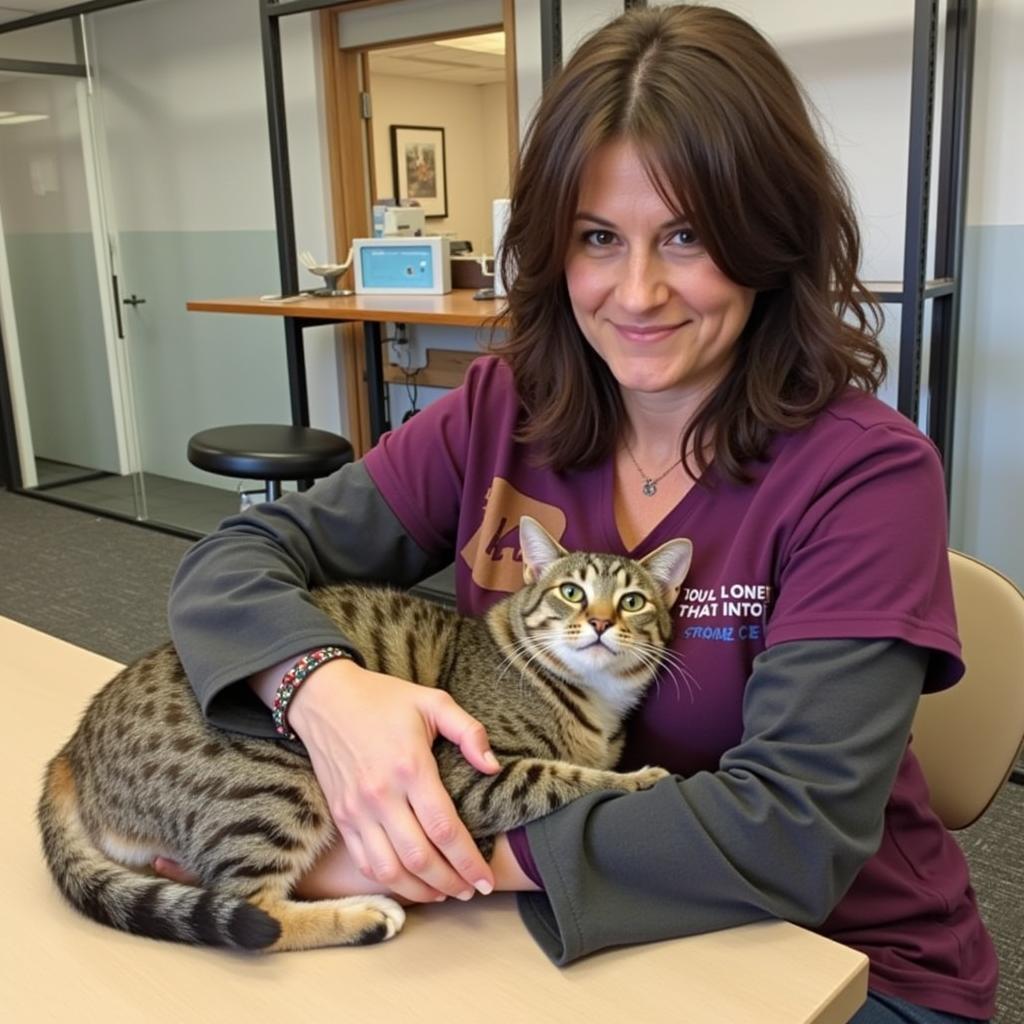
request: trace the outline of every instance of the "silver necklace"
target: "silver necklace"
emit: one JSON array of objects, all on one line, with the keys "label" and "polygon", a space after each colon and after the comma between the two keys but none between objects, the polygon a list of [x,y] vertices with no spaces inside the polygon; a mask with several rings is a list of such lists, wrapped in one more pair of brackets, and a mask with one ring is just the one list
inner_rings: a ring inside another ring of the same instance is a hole
[{"label": "silver necklace", "polygon": [[641,467],[635,457],[628,442],[624,442],[625,449],[633,464],[643,479],[642,490],[643,494],[648,497],[653,497],[657,492],[657,484],[661,481],[678,466],[682,463],[682,456],[657,477],[652,478]]}]

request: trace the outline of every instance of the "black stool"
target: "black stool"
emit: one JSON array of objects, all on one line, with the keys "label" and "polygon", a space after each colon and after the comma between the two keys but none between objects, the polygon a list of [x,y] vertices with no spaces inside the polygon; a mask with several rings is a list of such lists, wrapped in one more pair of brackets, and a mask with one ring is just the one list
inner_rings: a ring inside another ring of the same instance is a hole
[{"label": "black stool", "polygon": [[281,480],[311,480],[326,476],[354,459],[353,448],[347,439],[331,432],[308,427],[274,424],[246,424],[211,428],[192,435],[188,443],[187,458],[192,465],[210,472],[235,478],[262,480],[265,484],[266,501],[273,501],[281,496]]}]

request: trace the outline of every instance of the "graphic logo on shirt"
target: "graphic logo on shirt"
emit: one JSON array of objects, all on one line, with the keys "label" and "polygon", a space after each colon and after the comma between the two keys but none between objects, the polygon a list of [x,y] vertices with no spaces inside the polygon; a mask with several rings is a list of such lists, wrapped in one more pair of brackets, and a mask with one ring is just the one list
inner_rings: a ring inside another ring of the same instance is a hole
[{"label": "graphic logo on shirt", "polygon": [[481,588],[509,593],[519,590],[523,584],[522,556],[519,544],[519,519],[524,514],[532,516],[557,540],[561,540],[566,530],[566,518],[561,509],[523,494],[503,478],[495,477],[485,495],[481,525],[459,553],[471,570],[474,583]]},{"label": "graphic logo on shirt", "polygon": [[678,613],[681,621],[680,632],[684,639],[735,642],[739,640],[763,640],[766,619],[773,595],[770,584],[743,583],[737,582],[707,588],[687,587],[683,589]]}]

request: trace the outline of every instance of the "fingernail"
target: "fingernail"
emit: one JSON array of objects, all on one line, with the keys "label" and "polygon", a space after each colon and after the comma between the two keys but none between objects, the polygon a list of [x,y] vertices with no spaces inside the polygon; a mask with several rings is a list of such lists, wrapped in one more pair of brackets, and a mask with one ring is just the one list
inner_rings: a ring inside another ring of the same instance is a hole
[{"label": "fingernail", "polygon": [[457,894],[457,898],[462,901],[467,901],[471,899],[474,895],[473,890],[465,890]]},{"label": "fingernail", "polygon": [[492,751],[489,750],[484,753],[484,759],[491,767],[500,768],[500,764]]},{"label": "fingernail", "polygon": [[475,887],[478,892],[484,895],[488,895],[492,893],[493,889],[493,885],[485,880],[480,880],[475,883]]},{"label": "fingernail", "polygon": [[447,898],[446,894],[442,894],[434,898],[436,899],[433,901],[438,903],[445,902]]}]

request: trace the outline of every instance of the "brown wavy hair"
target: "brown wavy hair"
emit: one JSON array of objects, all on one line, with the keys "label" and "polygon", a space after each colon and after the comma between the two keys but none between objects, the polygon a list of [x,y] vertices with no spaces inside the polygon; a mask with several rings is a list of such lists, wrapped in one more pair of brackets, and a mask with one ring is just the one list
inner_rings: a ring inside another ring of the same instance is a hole
[{"label": "brown wavy hair", "polygon": [[875,392],[886,372],[886,359],[877,339],[882,321],[880,309],[859,279],[860,237],[848,188],[813,124],[801,89],[774,48],[750,24],[719,8],[690,5],[629,10],[584,41],[545,93],[525,140],[513,185],[510,217],[500,259],[508,290],[508,331],[495,348],[510,364],[525,411],[518,439],[538,444],[544,464],[559,470],[593,463],[613,453],[627,425],[617,381],[581,334],[571,309],[564,273],[580,186],[588,159],[605,143],[626,139],[637,149],[661,197],[676,214],[687,217],[718,268],[734,282],[757,291],[751,315],[739,339],[733,368],[689,424],[681,444],[690,471],[700,475],[712,460],[733,480],[748,479],[743,463],[765,457],[772,435],[801,428],[850,384]]}]

